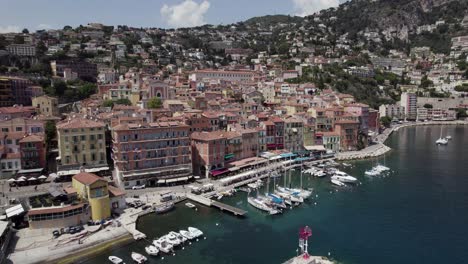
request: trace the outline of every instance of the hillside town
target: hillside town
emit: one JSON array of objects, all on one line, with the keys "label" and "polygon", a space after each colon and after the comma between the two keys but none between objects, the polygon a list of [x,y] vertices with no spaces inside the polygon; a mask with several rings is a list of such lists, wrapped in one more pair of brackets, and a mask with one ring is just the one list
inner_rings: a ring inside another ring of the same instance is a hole
[{"label": "hillside town", "polygon": [[[468,106],[468,34],[451,38],[448,52],[444,53],[427,46],[412,47],[406,52],[392,47],[385,52],[365,48],[364,42],[382,43],[396,37],[392,32],[356,32],[357,36],[330,34],[332,17],[325,17],[318,12],[300,24],[292,18],[280,23],[265,24],[261,21],[241,22],[237,24],[176,29],[116,27],[93,23],[75,28],[67,26],[60,30],[40,30],[33,32],[0,34],[0,178],[2,182],[1,213],[6,212],[0,222],[1,263],[8,245],[9,227],[37,230],[75,226],[89,222],[101,222],[126,213],[129,198],[136,194],[179,190],[191,184],[226,186],[221,181],[245,171],[287,160],[308,161],[332,157],[341,153],[360,151],[377,144],[379,135],[392,125],[410,122],[448,122],[466,118]],[[468,15],[458,21],[437,20],[434,24],[416,26],[411,34],[421,34],[454,27],[468,28]],[[278,36],[282,42],[270,42]]]}]

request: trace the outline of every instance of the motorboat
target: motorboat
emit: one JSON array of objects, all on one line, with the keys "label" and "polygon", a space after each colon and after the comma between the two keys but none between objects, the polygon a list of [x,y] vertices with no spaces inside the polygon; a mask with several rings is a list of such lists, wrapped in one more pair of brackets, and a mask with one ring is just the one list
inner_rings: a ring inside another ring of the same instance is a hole
[{"label": "motorboat", "polygon": [[346,183],[353,183],[357,181],[358,180],[354,177],[348,175],[346,176],[340,176],[336,175],[331,177],[332,180],[335,180]]},{"label": "motorboat", "polygon": [[332,184],[339,186],[345,186],[346,184],[338,180],[336,180],[332,178],[331,181]]},{"label": "motorboat", "polygon": [[197,238],[203,236],[203,232],[200,230],[196,228],[192,227],[188,227],[188,232],[193,236],[191,237]]},{"label": "motorboat", "polygon": [[267,205],[260,199],[252,197],[248,197],[248,203],[254,207],[260,210],[268,212],[271,215],[277,214],[281,212]]},{"label": "motorboat", "polygon": [[376,176],[380,174],[381,172],[377,170],[374,168],[373,169],[365,171],[365,175],[370,176]]},{"label": "motorboat", "polygon": [[313,175],[316,177],[325,177],[327,174],[322,170],[317,170]]},{"label": "motorboat", "polygon": [[374,167],[374,169],[380,172],[389,171],[390,169],[390,168],[380,164],[378,164],[378,165]]},{"label": "motorboat", "polygon": [[193,208],[197,207],[193,204],[188,202],[184,204],[189,208]]},{"label": "motorboat", "polygon": [[300,201],[302,200],[303,203],[303,199],[299,197],[295,197],[288,193],[281,192],[277,190],[276,189],[274,193],[284,199],[285,204],[289,205],[293,205],[293,203],[301,203]]},{"label": "motorboat", "polygon": [[132,252],[131,255],[132,259],[136,262],[140,264],[146,262],[147,260],[147,258],[141,254],[134,252]]},{"label": "motorboat", "polygon": [[180,245],[182,242],[182,240],[181,242],[175,234],[174,233],[176,232],[170,232],[170,233],[164,236],[165,240],[170,244],[174,246],[173,247]]},{"label": "motorboat", "polygon": [[180,230],[179,233],[184,237],[189,240],[195,239],[194,238],[191,234],[191,233],[186,230]]},{"label": "motorboat", "polygon": [[122,264],[123,262],[123,260],[115,256],[110,256],[108,257],[109,261],[110,261],[115,264]]},{"label": "motorboat", "polygon": [[449,135],[448,134],[445,138],[445,139],[450,140],[453,138]]},{"label": "motorboat", "polygon": [[168,202],[154,207],[156,213],[158,214],[162,214],[167,212],[171,210],[176,207],[175,206],[174,203],[170,202]]},{"label": "motorboat", "polygon": [[156,240],[153,240],[153,245],[157,247],[160,251],[167,254],[171,252],[173,250],[173,246],[166,241],[164,237],[162,237]]},{"label": "motorboat", "polygon": [[147,254],[153,256],[157,256],[159,254],[159,250],[154,245],[150,245],[146,247],[145,246],[145,250]]},{"label": "motorboat", "polygon": [[168,234],[171,234],[175,236],[175,238],[176,236],[178,240],[182,242],[180,243],[185,243],[187,240],[187,238],[186,238],[179,233],[177,232],[172,231]]},{"label": "motorboat", "polygon": [[448,140],[444,138],[438,138],[440,139],[436,140],[436,144],[439,145],[446,145],[448,144]]}]

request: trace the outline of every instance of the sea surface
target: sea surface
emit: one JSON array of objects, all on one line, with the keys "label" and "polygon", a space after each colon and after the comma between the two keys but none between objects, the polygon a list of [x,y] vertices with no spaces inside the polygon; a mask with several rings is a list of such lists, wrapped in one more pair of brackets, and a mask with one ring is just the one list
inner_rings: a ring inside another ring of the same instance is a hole
[{"label": "sea surface", "polygon": [[[312,200],[280,215],[269,216],[247,204],[247,194],[242,191],[221,201],[248,210],[247,218],[238,218],[218,210],[198,205],[198,212],[181,204],[173,211],[165,215],[148,215],[139,220],[138,228],[147,235],[149,239],[163,235],[172,230],[185,229],[189,226],[197,227],[205,233],[206,238],[176,251],[175,256],[149,257],[149,263],[189,263],[193,264],[252,263],[281,263],[296,255],[298,244],[298,231],[303,226],[310,226],[313,234],[309,241],[309,254],[329,256],[341,263],[426,263],[468,263],[468,127],[458,126],[445,126],[443,133],[454,137],[447,146],[435,146],[435,140],[440,136],[440,126],[404,128],[390,136],[386,144],[394,150],[379,159],[351,162],[353,167],[341,169],[360,179],[360,184],[344,188],[333,187],[327,178],[315,178],[303,173],[303,187],[314,187],[314,196]],[[144,248],[150,241],[140,241],[107,251],[93,259],[82,262],[88,264],[108,263],[107,256],[114,255],[123,258],[127,264],[132,262],[130,255],[133,250],[145,254]],[[378,162],[393,169],[389,176],[371,177],[364,176],[364,172]],[[300,186],[300,171],[292,170],[292,187]],[[280,178],[274,183],[284,185],[284,179]],[[274,184],[272,180],[269,187],[271,192]]]}]

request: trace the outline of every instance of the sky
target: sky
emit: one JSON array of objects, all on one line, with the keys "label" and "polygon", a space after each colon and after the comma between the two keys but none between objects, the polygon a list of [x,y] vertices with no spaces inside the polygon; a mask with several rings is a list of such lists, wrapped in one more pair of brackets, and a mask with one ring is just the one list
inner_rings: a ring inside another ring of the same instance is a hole
[{"label": "sky", "polygon": [[312,14],[319,10],[338,6],[341,0],[0,0],[0,33],[19,32],[25,27],[32,31],[43,29],[62,29],[66,24],[74,27],[92,22],[102,23],[108,25],[125,25],[137,27],[151,27],[172,28],[197,26],[205,24],[228,24],[245,20],[252,17],[265,15],[284,14],[303,16]]}]

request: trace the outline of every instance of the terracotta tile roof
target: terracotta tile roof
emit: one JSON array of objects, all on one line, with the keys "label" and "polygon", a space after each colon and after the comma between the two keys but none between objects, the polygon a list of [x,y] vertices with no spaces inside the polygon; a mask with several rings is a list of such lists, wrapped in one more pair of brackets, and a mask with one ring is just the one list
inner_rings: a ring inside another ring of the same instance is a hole
[{"label": "terracotta tile roof", "polygon": [[10,132],[6,133],[6,138],[9,139],[13,139],[13,140],[17,139],[21,139],[26,135],[25,132]]},{"label": "terracotta tile roof", "polygon": [[37,209],[32,209],[28,211],[27,215],[30,216],[43,214],[47,214],[64,212],[69,211],[80,208],[84,206],[84,204],[79,204],[77,205],[73,205],[61,207],[55,207],[47,208],[41,209],[43,208]]},{"label": "terracotta tile roof", "polygon": [[226,131],[214,131],[212,132],[196,132],[192,133],[191,138],[196,140],[207,141],[215,140],[220,139],[225,139],[227,138]]},{"label": "terracotta tile roof", "polygon": [[123,190],[113,186],[109,185],[108,187],[109,193],[110,191],[111,196],[117,197],[118,196],[122,196],[126,195],[126,192]]},{"label": "terracotta tile roof", "polygon": [[77,190],[74,188],[70,186],[68,186],[64,188],[64,191],[68,194],[73,194],[77,193]]},{"label": "terracotta tile roof", "polygon": [[19,113],[26,112],[35,112],[36,110],[37,109],[31,106],[26,106],[28,107],[22,106],[13,106],[11,107],[0,107],[0,113],[5,114]]},{"label": "terracotta tile roof", "polygon": [[31,134],[33,135],[29,135],[25,137],[20,140],[20,143],[35,142],[42,142],[44,141],[44,137],[39,135]]},{"label": "terracotta tile roof", "polygon": [[89,128],[104,127],[105,125],[104,123],[87,119],[83,118],[74,118],[70,120],[66,120],[57,124],[57,128],[60,129],[64,129],[83,128]]},{"label": "terracotta tile roof", "polygon": [[74,179],[86,185],[89,185],[95,183],[95,182],[100,180],[105,181],[104,179],[92,173],[85,172],[81,172],[73,176]]}]

